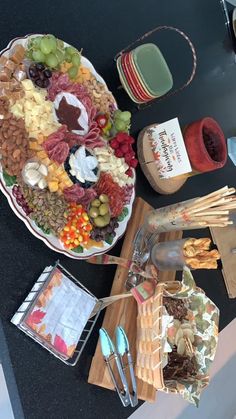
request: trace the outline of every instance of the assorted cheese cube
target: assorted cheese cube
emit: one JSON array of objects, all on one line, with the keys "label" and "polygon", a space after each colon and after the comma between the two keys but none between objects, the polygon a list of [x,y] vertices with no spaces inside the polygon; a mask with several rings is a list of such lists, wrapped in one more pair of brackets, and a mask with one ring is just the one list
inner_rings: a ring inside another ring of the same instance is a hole
[{"label": "assorted cheese cube", "polygon": [[99,163],[99,167],[102,172],[107,172],[111,174],[114,181],[121,187],[128,185],[134,184],[132,178],[125,173],[129,168],[128,164],[126,163],[124,158],[117,158],[114,154],[114,150],[110,147],[97,147],[99,148],[94,148],[94,152],[96,156]]},{"label": "assorted cheese cube", "polygon": [[45,150],[43,149],[42,144],[46,138],[41,135],[38,139],[30,142],[30,149],[35,151],[35,157],[43,163],[47,167],[48,173],[46,177],[47,185],[51,193],[52,192],[57,192],[58,194],[62,194],[63,190],[68,187],[72,186],[73,184],[68,175],[64,169],[63,165],[59,165],[57,162],[53,162],[49,159]]},{"label": "assorted cheese cube", "polygon": [[27,79],[21,81],[24,92],[24,96],[14,104],[10,108],[12,113],[18,118],[23,118],[25,122],[25,126],[28,133],[30,137],[37,138],[41,133],[44,136],[48,136],[53,132],[57,130],[60,125],[56,120],[54,116],[53,109],[53,103],[46,100],[46,90],[40,90],[35,87],[31,80]]}]

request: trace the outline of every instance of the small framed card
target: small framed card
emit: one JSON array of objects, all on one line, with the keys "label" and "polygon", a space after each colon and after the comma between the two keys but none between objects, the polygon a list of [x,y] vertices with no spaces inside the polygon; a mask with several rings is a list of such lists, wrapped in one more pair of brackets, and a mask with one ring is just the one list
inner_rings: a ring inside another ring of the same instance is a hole
[{"label": "small framed card", "polygon": [[175,118],[163,123],[154,125],[147,130],[148,135],[154,159],[158,169],[160,178],[167,179],[188,173],[192,171],[191,165],[188,156],[179,123],[178,118]]}]

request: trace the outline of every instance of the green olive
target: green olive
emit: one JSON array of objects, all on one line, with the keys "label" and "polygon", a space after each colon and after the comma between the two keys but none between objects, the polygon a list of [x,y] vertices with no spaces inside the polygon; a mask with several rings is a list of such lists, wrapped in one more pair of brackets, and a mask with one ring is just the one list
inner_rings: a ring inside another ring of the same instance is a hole
[{"label": "green olive", "polygon": [[106,194],[102,194],[99,196],[99,200],[103,203],[108,203],[109,201],[109,199],[107,195]]},{"label": "green olive", "polygon": [[99,214],[99,212],[98,208],[94,207],[91,207],[89,211],[89,216],[92,218],[96,218]]},{"label": "green olive", "polygon": [[104,203],[100,205],[99,209],[99,213],[102,217],[103,216],[109,212],[109,205],[106,203]]},{"label": "green olive", "polygon": [[110,222],[111,217],[109,213],[108,213],[104,215],[103,218],[105,225],[106,227]]},{"label": "green olive", "polygon": [[98,227],[104,227],[106,224],[104,220],[104,217],[100,216],[97,217],[93,219],[95,220],[93,220],[95,225]]},{"label": "green olive", "polygon": [[100,207],[101,203],[99,199],[95,199],[91,202],[91,206],[93,207],[97,207],[96,208]]}]

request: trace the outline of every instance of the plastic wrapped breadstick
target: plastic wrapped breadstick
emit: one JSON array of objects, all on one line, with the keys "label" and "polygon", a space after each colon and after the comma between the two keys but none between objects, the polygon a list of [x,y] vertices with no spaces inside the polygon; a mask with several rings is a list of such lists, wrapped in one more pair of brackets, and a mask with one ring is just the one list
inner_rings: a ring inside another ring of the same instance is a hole
[{"label": "plastic wrapped breadstick", "polygon": [[144,225],[144,228],[148,234],[159,232],[165,232],[173,230],[203,228],[210,226],[224,227],[234,222],[230,220],[229,211],[236,208],[236,200],[235,196],[230,196],[235,193],[235,189],[226,187],[202,197],[180,202],[175,204],[151,211],[147,214]]}]

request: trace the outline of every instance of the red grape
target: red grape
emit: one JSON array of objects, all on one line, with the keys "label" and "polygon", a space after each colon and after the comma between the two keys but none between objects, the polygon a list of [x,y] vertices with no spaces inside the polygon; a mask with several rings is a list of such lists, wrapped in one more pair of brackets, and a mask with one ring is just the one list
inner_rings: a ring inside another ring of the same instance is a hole
[{"label": "red grape", "polygon": [[119,158],[123,157],[124,154],[123,153],[121,150],[122,149],[116,149],[115,152],[115,156]]},{"label": "red grape", "polygon": [[129,147],[128,144],[123,144],[120,146],[120,150],[125,154],[129,151]]},{"label": "red grape", "polygon": [[113,139],[110,143],[111,147],[114,149],[115,149],[119,148],[119,144],[117,140]]},{"label": "red grape", "polygon": [[130,166],[134,168],[136,168],[137,164],[138,164],[138,160],[134,158],[133,157],[130,161]]}]

